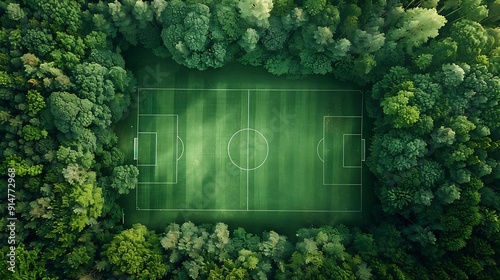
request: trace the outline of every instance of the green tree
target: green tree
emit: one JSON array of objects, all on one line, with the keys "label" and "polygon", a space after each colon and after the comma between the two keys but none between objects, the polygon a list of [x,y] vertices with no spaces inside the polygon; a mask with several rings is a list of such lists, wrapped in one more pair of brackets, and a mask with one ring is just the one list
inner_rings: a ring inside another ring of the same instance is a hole
[{"label": "green tree", "polygon": [[445,183],[445,184],[439,187],[436,193],[436,197],[445,204],[449,204],[454,202],[455,200],[460,199],[460,190],[455,184],[449,183]]},{"label": "green tree", "polygon": [[86,99],[80,99],[74,94],[66,92],[53,92],[48,99],[49,108],[54,118],[54,124],[62,133],[67,133],[79,127],[86,127],[90,125],[94,119],[94,117],[91,111],[92,103]]},{"label": "green tree", "polygon": [[146,227],[140,224],[134,224],[132,228],[125,230],[114,236],[110,243],[106,244],[103,248],[102,254],[104,258],[110,265],[112,269],[120,275],[129,276],[133,276],[139,279],[161,279],[167,275],[169,268],[163,259],[163,255],[160,249],[160,244],[158,238],[154,232],[148,231]]},{"label": "green tree", "polygon": [[14,154],[12,155],[7,156],[3,162],[2,170],[6,173],[7,168],[14,168],[16,172],[16,176],[22,177],[27,175],[32,176],[36,176],[42,173],[43,167],[42,163],[37,165],[31,164],[26,160],[17,155]]},{"label": "green tree", "polygon": [[273,8],[271,12],[274,15],[278,16],[282,16],[288,13],[292,10],[294,9],[294,1],[292,0],[274,0],[273,3]]},{"label": "green tree", "polygon": [[461,84],[464,80],[465,72],[461,67],[455,64],[445,64],[442,66],[443,76],[443,81],[445,85],[450,86],[457,86]]},{"label": "green tree", "polygon": [[408,227],[403,230],[403,234],[404,233],[407,235],[409,240],[418,243],[423,247],[424,247],[435,244],[436,240],[436,238],[434,234],[429,228],[425,227],[425,228],[417,224]]},{"label": "green tree", "polygon": [[333,67],[331,59],[323,53],[319,53],[311,50],[305,50],[300,53],[300,64],[306,69],[302,69],[303,74],[308,74],[312,73],[317,74],[325,74],[329,73],[333,71]]},{"label": "green tree", "polygon": [[7,111],[5,111],[1,110],[0,113],[0,125],[6,123],[10,118],[10,113]]},{"label": "green tree", "polygon": [[357,29],[359,28],[359,18],[362,14],[362,11],[360,7],[355,3],[349,3],[351,4],[347,4],[343,5],[343,8],[340,13],[342,16],[342,20],[339,32],[340,31],[342,35],[351,34]]},{"label": "green tree", "polygon": [[484,51],[485,51],[486,45],[489,39],[488,34],[484,28],[478,23],[473,21],[463,19],[454,23],[451,28],[451,39],[456,42],[458,47],[457,52],[457,56],[461,61],[468,62],[474,62],[479,55]]},{"label": "green tree", "polygon": [[384,44],[386,39],[384,34],[379,32],[375,29],[373,30],[365,31],[360,29],[356,29],[352,37],[351,41],[353,45],[352,48],[353,51],[360,54],[373,53],[379,50]]},{"label": "green tree", "polygon": [[439,15],[435,9],[413,8],[405,11],[398,23],[388,32],[387,36],[389,40],[402,42],[406,46],[407,51],[411,53],[413,48],[421,45],[427,42],[431,38],[436,38],[439,34],[439,29],[444,26],[447,20],[444,16]]},{"label": "green tree", "polygon": [[325,27],[317,27],[317,29],[314,33],[314,40],[315,38],[317,44],[321,46],[325,46],[333,43],[334,42],[333,38],[333,34],[331,30],[327,27],[323,26]]},{"label": "green tree", "polygon": [[66,30],[72,33],[76,32],[82,28],[82,22],[81,11],[83,2],[79,1],[68,1],[48,0],[43,2],[32,0],[27,0],[28,4],[32,7],[35,17],[48,22],[52,23],[51,27],[61,31]]},{"label": "green tree", "polygon": [[339,7],[333,5],[327,2],[324,8],[315,16],[311,19],[314,22],[319,25],[325,25],[329,27],[332,31],[336,31],[341,21],[340,10],[339,12]]},{"label": "green tree", "polygon": [[34,90],[29,90],[27,94],[28,109],[28,113],[30,116],[34,116],[38,114],[38,112],[39,112],[47,107],[46,103],[42,95],[38,91]]},{"label": "green tree", "polygon": [[442,126],[436,130],[432,135],[432,136],[434,143],[437,143],[437,145],[445,145],[449,146],[453,144],[455,140],[455,132],[450,128],[446,128]]},{"label": "green tree", "polygon": [[371,231],[376,241],[376,247],[378,252],[381,257],[379,258],[381,261],[383,256],[392,262],[398,264],[403,264],[407,262],[409,257],[408,254],[408,249],[410,245],[407,242],[402,236],[401,231],[397,229],[395,225],[388,223],[382,223],[375,228]]},{"label": "green tree", "polygon": [[216,5],[214,14],[215,20],[227,36],[229,40],[233,41],[239,39],[244,30],[239,21],[240,17],[235,2],[234,5],[231,1],[231,3],[220,4]]},{"label": "green tree", "polygon": [[[102,13],[94,13],[92,16],[92,22],[95,27],[96,30],[93,32],[101,32],[106,35],[113,37],[115,37],[117,32],[117,29],[113,23],[111,18],[109,18],[108,15],[101,14],[105,11],[99,11]],[[89,45],[90,48],[93,45]]]},{"label": "green tree", "polygon": [[162,22],[164,23],[164,27],[177,24],[181,24],[186,14],[187,6],[185,2],[180,0],[174,0],[168,2],[168,5],[164,10],[162,14]]},{"label": "green tree", "polygon": [[312,16],[314,16],[321,12],[325,7],[327,1],[325,0],[305,0],[303,4],[303,6],[308,13]]},{"label": "green tree", "polygon": [[283,261],[289,253],[290,245],[285,236],[282,236],[277,233],[273,231],[269,231],[271,232],[266,233],[260,246],[260,250],[264,256],[270,257],[277,263]]},{"label": "green tree", "polygon": [[440,220],[442,228],[442,238],[437,240],[445,249],[452,251],[457,251],[465,247],[468,239],[471,237],[473,228],[481,222],[481,217],[477,205],[480,199],[479,193],[477,191],[472,185],[477,182],[474,178],[467,188],[462,191],[460,200],[457,201],[449,206]]},{"label": "green tree", "polygon": [[425,155],[426,149],[426,143],[421,139],[415,138],[409,133],[401,131],[391,130],[390,132],[384,135],[374,137],[373,143],[370,149],[372,153],[372,160],[376,160],[377,164],[372,166],[373,171],[383,177],[390,177],[389,173],[408,169],[418,164],[418,159]]},{"label": "green tree", "polygon": [[[222,223],[217,223],[215,226],[213,234],[211,235],[212,241],[214,245],[215,246],[214,251],[218,249],[219,250],[224,251],[228,245],[230,241],[230,233],[226,224]],[[210,245],[209,248],[209,252],[210,254],[212,248]],[[217,254],[221,254],[220,252]]]},{"label": "green tree", "polygon": [[130,190],[135,188],[138,182],[137,177],[139,175],[139,171],[136,166],[130,165],[123,166],[118,166],[113,169],[112,178],[112,182],[111,186],[116,189],[117,189],[119,194],[128,194]]},{"label": "green tree", "polygon": [[449,123],[451,129],[455,132],[455,138],[460,142],[465,142],[469,141],[470,137],[470,132],[476,128],[476,126],[472,122],[468,120],[467,116],[457,116],[457,117],[452,120],[451,119],[450,125]]},{"label": "green tree", "polygon": [[380,189],[380,194],[379,196],[382,202],[382,207],[385,212],[392,214],[399,212],[410,206],[414,201],[414,196],[411,190],[407,189],[403,187],[385,187],[385,186]]},{"label": "green tree", "polygon": [[253,25],[254,24],[258,27],[265,27],[263,28],[269,27],[269,22],[268,20],[270,16],[271,11],[273,7],[273,2],[270,0],[244,0],[238,3],[238,7],[240,11],[242,18],[246,20],[249,24]]},{"label": "green tree", "polygon": [[402,90],[397,92],[395,96],[388,97],[383,100],[381,104],[383,108],[385,114],[392,117],[390,121],[395,128],[409,127],[416,123],[419,117],[419,111],[417,107],[408,105],[409,100],[414,96],[414,93],[409,91]]},{"label": "green tree", "polygon": [[7,6],[6,10],[7,16],[8,14],[9,19],[13,20],[18,21],[25,18],[25,14],[23,10],[20,6],[19,4],[13,3],[9,3]]},{"label": "green tree", "polygon": [[70,218],[69,225],[72,230],[81,231],[87,226],[96,223],[102,212],[104,201],[102,194],[102,189],[98,187],[92,182],[87,182],[81,185],[73,185],[70,192],[65,194],[62,199],[62,205],[71,209],[72,214]]},{"label": "green tree", "polygon": [[436,40],[432,41],[429,47],[430,53],[432,56],[432,64],[440,68],[443,64],[449,63],[453,63],[457,61],[458,44],[453,38],[447,37],[437,41]]},{"label": "green tree", "polygon": [[243,35],[239,42],[240,46],[245,49],[246,52],[250,52],[254,50],[256,48],[257,44],[259,41],[260,37],[258,33],[255,29],[249,28],[247,28],[247,29]]},{"label": "green tree", "polygon": [[35,126],[28,124],[23,127],[22,132],[23,139],[27,141],[36,141],[47,137],[48,133],[45,129],[41,129]]},{"label": "green tree", "polygon": [[261,241],[259,237],[253,234],[249,233],[246,232],[244,228],[238,227],[240,228],[235,229],[233,232],[230,245],[233,249],[231,250],[234,252],[238,252],[243,249],[246,249],[255,252],[259,251]]},{"label": "green tree", "polygon": [[294,30],[300,27],[301,27],[307,23],[309,19],[307,14],[302,8],[296,7],[295,8],[282,18],[283,27],[287,30]]},{"label": "green tree", "polygon": [[286,40],[287,40],[288,32],[285,31],[281,22],[278,18],[271,17],[269,21],[271,25],[268,27],[266,32],[262,39],[262,42],[265,48],[271,51],[278,51],[284,48]]},{"label": "green tree", "polygon": [[366,77],[377,65],[375,58],[372,54],[365,53],[361,55],[354,61],[354,65],[353,72],[360,76],[359,79],[361,84],[362,83],[366,81]]},{"label": "green tree", "polygon": [[[108,3],[108,12],[118,29],[127,41],[133,45],[137,45],[137,35],[138,29],[137,22],[131,19],[135,19],[135,16],[141,16],[142,9],[140,4],[135,15],[133,13],[135,7],[136,1],[123,1],[123,4],[117,0],[113,1],[115,2]],[[146,7],[146,14],[152,16],[152,13],[148,13]]]},{"label": "green tree", "polygon": [[108,72],[106,68],[96,63],[84,63],[77,66],[74,71],[73,75],[75,79],[76,88],[80,98],[88,99],[90,102],[101,104],[105,101],[109,101],[112,97],[114,93],[113,87],[109,88],[105,79],[105,76]]},{"label": "green tree", "polygon": [[294,62],[288,57],[287,56],[282,54],[278,54],[278,55],[269,58],[266,63],[264,67],[271,73],[275,75],[277,75],[290,74],[292,70],[292,66]]},{"label": "green tree", "polygon": [[201,51],[205,50],[208,39],[207,36],[208,36],[210,17],[210,12],[209,7],[198,3],[196,7],[190,8],[194,11],[188,12],[184,20],[185,31],[184,38],[186,45],[190,50],[195,51]]},{"label": "green tree", "polygon": [[138,27],[141,29],[145,29],[148,24],[148,23],[152,21],[154,12],[151,5],[150,6],[150,2],[145,2],[142,0],[137,0],[134,5],[132,9],[132,13],[134,17],[137,21],[138,23]]},{"label": "green tree", "polygon": [[54,280],[58,278],[48,276],[51,274],[47,268],[47,263],[44,259],[41,250],[37,248],[27,249],[23,242],[20,242],[16,247],[16,259],[15,272],[13,273],[8,270],[7,256],[10,252],[10,246],[2,246],[2,263],[0,266],[0,276],[4,279],[22,280],[27,279],[39,279]]},{"label": "green tree", "polygon": [[375,241],[374,236],[370,233],[361,232],[359,229],[355,229],[353,235],[353,241],[352,246],[355,251],[358,252],[363,260],[368,261],[377,258],[377,249],[375,246]]},{"label": "green tree", "polygon": [[237,260],[240,262],[243,267],[249,270],[253,270],[257,268],[257,266],[259,263],[261,256],[258,254],[249,250],[243,249],[238,252],[239,255]]},{"label": "green tree", "polygon": [[92,265],[88,265],[93,263],[95,254],[97,249],[96,245],[90,242],[86,242],[85,244],[74,247],[70,250],[68,254],[65,255],[64,260],[64,264],[70,267],[73,271],[77,271],[85,269],[90,269]]},{"label": "green tree", "polygon": [[83,185],[85,182],[89,180],[89,174],[81,167],[77,164],[73,163],[69,163],[67,167],[63,168],[62,173],[63,176],[67,182],[71,185],[75,184],[79,185]]},{"label": "green tree", "polygon": [[[460,1],[459,5],[452,7],[456,9],[451,12],[456,12],[462,17],[464,17],[470,20],[479,22],[483,20],[488,17],[489,12],[487,6],[480,0],[464,0]],[[446,3],[444,7],[447,7]],[[449,1],[452,2],[454,1]]]},{"label": "green tree", "polygon": [[42,58],[46,56],[54,50],[55,45],[54,41],[54,37],[46,30],[29,29],[22,38],[21,43],[28,51],[38,57]]}]

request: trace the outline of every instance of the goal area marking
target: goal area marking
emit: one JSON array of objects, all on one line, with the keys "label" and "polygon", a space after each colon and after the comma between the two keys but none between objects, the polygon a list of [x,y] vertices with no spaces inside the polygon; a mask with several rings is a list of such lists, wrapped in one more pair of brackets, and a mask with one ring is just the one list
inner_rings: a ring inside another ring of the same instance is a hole
[{"label": "goal area marking", "polygon": [[[362,134],[342,134],[342,155],[343,153],[342,162],[342,167],[345,168],[360,168],[362,167],[361,162],[363,161],[362,156],[361,147],[363,143]],[[345,162],[345,158],[346,142],[345,140],[346,136],[359,136],[360,140],[360,165],[346,165]]]}]

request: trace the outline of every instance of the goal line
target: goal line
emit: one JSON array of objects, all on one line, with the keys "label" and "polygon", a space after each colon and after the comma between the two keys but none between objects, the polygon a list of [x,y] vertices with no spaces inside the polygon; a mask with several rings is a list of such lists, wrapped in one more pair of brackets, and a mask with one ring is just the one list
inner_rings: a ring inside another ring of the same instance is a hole
[{"label": "goal line", "polygon": [[138,139],[136,136],[134,139],[134,160],[137,160],[138,158]]}]

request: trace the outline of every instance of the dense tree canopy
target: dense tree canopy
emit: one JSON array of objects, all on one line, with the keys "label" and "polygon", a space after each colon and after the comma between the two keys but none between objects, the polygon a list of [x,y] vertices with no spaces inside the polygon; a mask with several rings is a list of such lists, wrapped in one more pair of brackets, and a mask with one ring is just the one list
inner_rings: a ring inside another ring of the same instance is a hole
[{"label": "dense tree canopy", "polygon": [[[499,188],[500,176],[500,6],[499,1],[473,0],[368,0],[238,0],[102,0],[98,1],[66,0],[0,1],[0,129],[3,139],[0,143],[0,169],[5,179],[9,169],[16,169],[16,183],[24,187],[16,192],[17,206],[16,271],[8,271],[9,245],[2,246],[1,279],[500,279],[498,252],[500,248]],[[139,224],[124,229],[118,198],[136,186],[139,169],[125,161],[113,128],[131,108],[135,89],[134,76],[127,68],[121,52],[133,46],[140,46],[163,58],[170,57],[179,64],[201,70],[221,67],[233,61],[264,68],[271,73],[296,78],[317,74],[358,84],[364,91],[366,110],[373,124],[373,137],[366,142],[370,145],[366,164],[375,176],[374,192],[378,199],[372,225],[356,228],[336,224],[301,229],[293,236],[284,236],[270,228],[262,234],[249,233],[243,228],[230,228],[224,223],[197,225],[186,220],[178,224],[165,220],[165,231],[154,232]],[[5,202],[0,209],[2,227],[7,228],[8,208]],[[0,236],[6,243],[10,232],[2,231]],[[7,191],[2,191],[2,201],[8,201]]]}]

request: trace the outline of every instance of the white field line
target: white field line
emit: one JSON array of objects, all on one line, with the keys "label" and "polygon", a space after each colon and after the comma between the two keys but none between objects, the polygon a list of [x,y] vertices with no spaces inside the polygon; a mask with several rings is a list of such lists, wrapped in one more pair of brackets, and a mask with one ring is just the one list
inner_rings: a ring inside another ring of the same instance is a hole
[{"label": "white field line", "polygon": [[343,160],[343,168],[361,168],[361,164],[360,166],[349,166],[345,165],[345,136],[360,136],[361,139],[361,134],[343,134],[342,144]]},{"label": "white field line", "polygon": [[308,89],[286,88],[258,88],[254,89],[242,88],[204,88],[168,88],[148,87],[138,88],[139,91],[144,90],[167,90],[190,91],[250,91],[248,90],[257,91],[281,91],[304,92],[362,92],[359,90],[345,90],[323,89]]},{"label": "white field line", "polygon": [[246,207],[248,211],[249,209],[249,160],[249,150],[250,142],[249,144],[250,139],[249,134],[250,136],[250,129],[249,131],[250,125],[250,90],[248,90],[247,93],[247,159],[246,170],[247,168],[246,175]]},{"label": "white field line", "polygon": [[[249,200],[249,182],[248,169],[247,172],[247,205],[246,210],[242,209],[195,209],[191,208],[169,209],[140,209],[138,206],[138,188],[136,188],[136,209],[144,211],[182,211],[205,212],[230,212],[234,211],[241,212],[289,212],[312,213],[356,213],[362,211],[362,204],[360,210],[302,210],[294,209],[272,210],[260,209],[250,210],[248,202]],[[140,108],[139,103],[140,102],[139,93],[142,90],[171,90],[194,91],[198,90],[209,91],[247,91],[248,96],[247,113],[247,128],[250,127],[250,89],[225,89],[209,88],[205,89],[183,88],[138,88],[138,105],[137,128],[137,136],[139,133],[139,116],[177,116],[177,138],[178,136],[178,115],[170,114],[140,114],[139,109]],[[346,118],[361,118],[361,132],[363,127],[363,92],[359,90],[340,90],[318,89],[279,89],[272,88],[268,89],[251,89],[254,91],[272,91],[313,92],[360,92],[362,95],[361,110],[362,116],[324,116],[323,121],[323,158],[325,151],[324,147],[325,129],[325,121],[326,117]],[[324,184],[325,165],[323,160],[323,185],[333,185],[360,186],[361,190],[361,204],[362,202],[362,176],[360,184]],[[176,182],[138,182],[138,184],[173,184],[177,183],[177,162],[176,165]],[[247,130],[247,170],[249,165],[249,130]],[[177,142],[176,159],[178,155],[178,138]],[[362,174],[362,165],[361,167],[361,176]]]},{"label": "white field line", "polygon": [[[361,118],[362,121],[362,116],[323,116],[323,160],[327,160],[326,159],[325,154],[325,138],[326,122],[326,118]],[[359,184],[339,184],[325,183],[325,162],[323,161],[323,185],[361,185]],[[344,142],[342,147],[343,153],[343,162],[342,164],[344,168]],[[358,167],[346,167],[349,168],[360,168]],[[353,135],[362,135],[360,134],[350,134]],[[343,133],[343,137],[344,139],[344,135]]]}]

